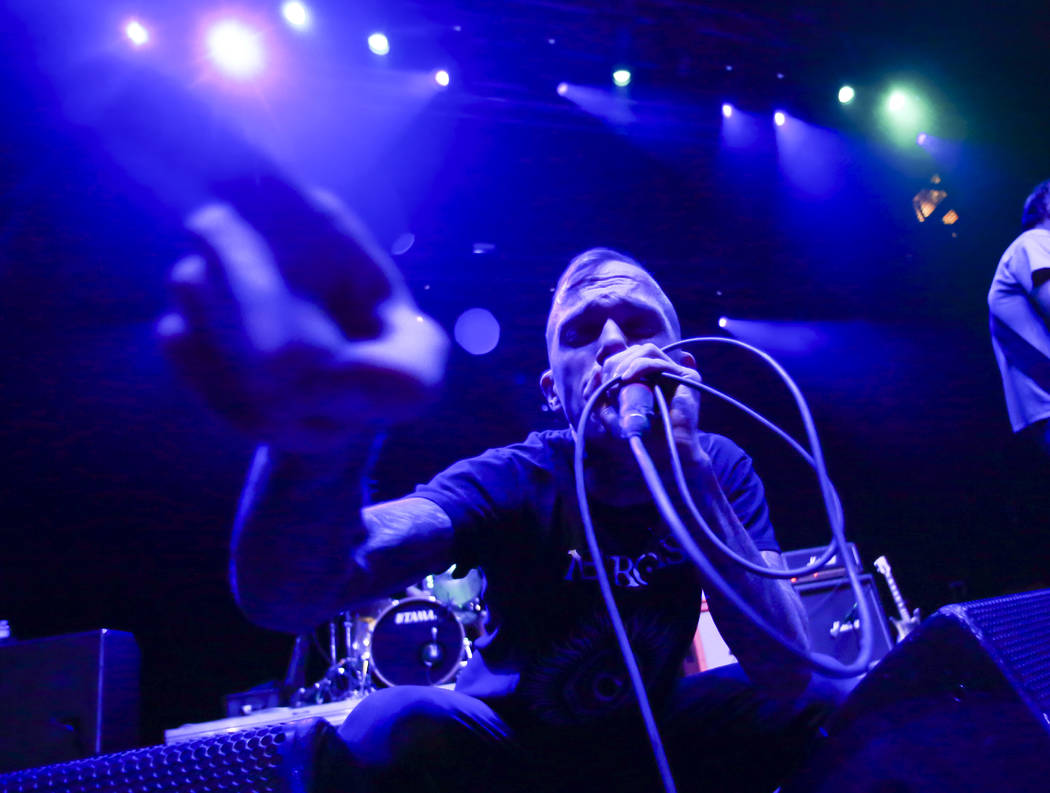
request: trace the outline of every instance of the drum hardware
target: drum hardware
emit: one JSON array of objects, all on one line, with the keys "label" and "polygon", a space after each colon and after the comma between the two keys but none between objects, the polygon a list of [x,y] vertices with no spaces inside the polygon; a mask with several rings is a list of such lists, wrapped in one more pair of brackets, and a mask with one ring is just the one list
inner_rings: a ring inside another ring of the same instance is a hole
[{"label": "drum hardware", "polygon": [[404,685],[438,685],[451,682],[474,653],[472,640],[482,634],[487,612],[481,597],[486,582],[479,571],[473,569],[460,578],[453,577],[451,568],[444,573],[425,577],[420,588],[410,587],[402,599],[376,599],[354,610],[343,612],[326,625],[327,649],[314,634],[314,643],[318,651],[332,660],[322,677],[310,686],[303,685],[302,676],[304,657],[298,656],[298,685],[287,697],[289,706],[298,707],[335,702],[371,693],[376,687]]}]

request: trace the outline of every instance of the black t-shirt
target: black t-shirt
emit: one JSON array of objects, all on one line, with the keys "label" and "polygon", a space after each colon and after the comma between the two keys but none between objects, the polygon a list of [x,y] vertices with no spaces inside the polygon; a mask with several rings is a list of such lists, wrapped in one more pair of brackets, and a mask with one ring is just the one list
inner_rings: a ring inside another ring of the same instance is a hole
[{"label": "black t-shirt", "polygon": [[[483,568],[487,581],[485,598],[490,614],[488,632],[457,682],[457,690],[483,698],[509,698],[544,724],[583,725],[619,712],[633,697],[584,536],[574,484],[572,434],[565,430],[531,433],[523,443],[495,449],[455,464],[413,493],[439,505],[451,518],[455,534],[455,560],[458,566]],[[651,698],[657,700],[669,692],[698,621],[702,590],[695,570],[652,505],[613,507],[591,500],[590,506],[603,562]],[[760,550],[779,550],[769,520],[763,487],[744,451],[723,436],[701,433],[701,443],[736,514]]]}]

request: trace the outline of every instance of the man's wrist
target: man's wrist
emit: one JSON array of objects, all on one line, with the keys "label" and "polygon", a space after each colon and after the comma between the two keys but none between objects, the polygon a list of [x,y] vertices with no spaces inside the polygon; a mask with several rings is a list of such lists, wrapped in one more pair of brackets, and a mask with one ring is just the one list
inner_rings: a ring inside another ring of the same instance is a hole
[{"label": "man's wrist", "polygon": [[336,447],[318,451],[292,450],[275,446],[271,444],[264,444],[261,448],[268,457],[271,467],[296,480],[323,482],[344,478],[349,472],[359,471],[370,455],[376,440],[376,434],[368,433],[355,437]]}]

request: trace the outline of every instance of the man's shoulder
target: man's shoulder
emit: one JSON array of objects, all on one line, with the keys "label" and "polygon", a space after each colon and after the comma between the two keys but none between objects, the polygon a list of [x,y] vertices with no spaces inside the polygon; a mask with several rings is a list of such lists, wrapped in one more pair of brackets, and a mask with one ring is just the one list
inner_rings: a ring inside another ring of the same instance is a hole
[{"label": "man's shoulder", "polygon": [[717,475],[727,474],[735,468],[739,463],[744,462],[750,464],[750,458],[740,446],[726,436],[700,431],[699,436],[700,444],[703,449],[710,457]]},{"label": "man's shoulder", "polygon": [[[1016,256],[1019,251],[1023,251],[1028,254],[1032,254],[1050,256],[1050,229],[1036,228],[1024,231],[1013,240],[1002,256],[1000,264],[1006,264]],[[1050,260],[1042,260],[1042,266],[1050,266]]]},{"label": "man's shoulder", "polygon": [[728,437],[715,433],[700,431],[699,438],[701,445],[707,453],[712,455],[716,454],[730,456],[737,458],[747,456],[741,447]]},{"label": "man's shoulder", "polygon": [[518,453],[530,456],[557,454],[563,453],[567,449],[571,450],[574,446],[574,441],[571,430],[564,428],[533,431],[528,434],[524,440],[501,448],[506,451]]},{"label": "man's shoulder", "polygon": [[570,429],[561,430],[544,430],[530,432],[522,441],[502,446],[490,448],[477,457],[461,461],[461,464],[469,464],[473,461],[505,461],[524,466],[534,466],[549,468],[555,459],[564,458],[567,454],[571,460],[573,440]]},{"label": "man's shoulder", "polygon": [[[512,459],[519,464],[549,468],[558,463],[571,463],[575,445],[574,436],[569,428],[557,430],[531,431],[526,438],[520,442],[487,450],[483,456]],[[743,462],[750,464],[750,458],[742,448],[728,437],[715,433],[699,431],[700,445],[710,457],[717,474],[727,474]]]}]

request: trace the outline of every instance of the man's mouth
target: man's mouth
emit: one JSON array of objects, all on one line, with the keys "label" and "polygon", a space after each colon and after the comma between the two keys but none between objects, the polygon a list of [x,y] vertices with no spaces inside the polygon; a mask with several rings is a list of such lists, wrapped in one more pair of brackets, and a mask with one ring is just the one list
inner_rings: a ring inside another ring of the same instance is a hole
[{"label": "man's mouth", "polygon": [[592,375],[584,386],[583,393],[584,405],[588,401],[601,386],[603,382],[601,372],[599,369],[595,374]]},{"label": "man's mouth", "polygon": [[[603,431],[610,422],[615,422],[618,414],[615,396],[617,389],[612,389],[604,394],[602,399],[595,405],[589,417],[590,421]],[[600,370],[590,377],[582,392],[584,400],[583,404],[587,404],[594,395],[603,385],[603,379]]]}]

